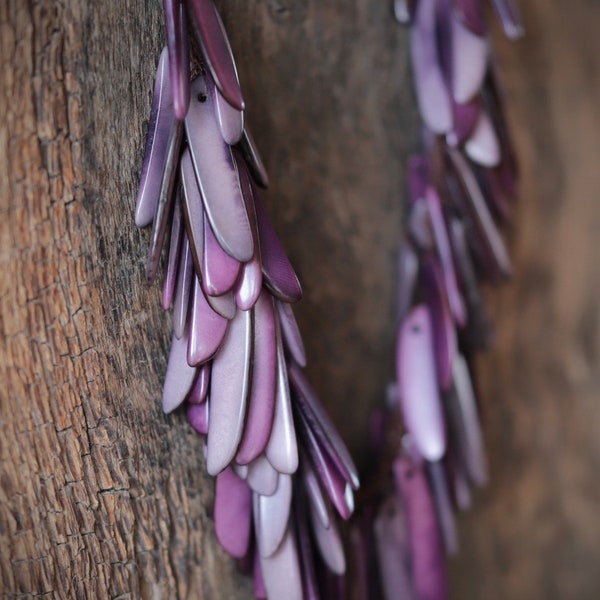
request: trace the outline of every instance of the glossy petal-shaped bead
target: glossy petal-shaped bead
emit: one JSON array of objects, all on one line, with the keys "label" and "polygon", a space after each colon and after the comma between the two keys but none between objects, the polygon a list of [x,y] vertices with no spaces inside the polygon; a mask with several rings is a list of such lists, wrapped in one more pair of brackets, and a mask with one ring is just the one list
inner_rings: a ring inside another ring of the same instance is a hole
[{"label": "glossy petal-shaped bead", "polygon": [[431,493],[425,475],[421,466],[406,458],[396,459],[394,466],[395,480],[401,491],[404,505],[406,509],[408,526],[412,552],[412,571],[416,597],[431,600],[446,600],[447,594],[444,554],[440,537],[436,514]]},{"label": "glossy petal-shaped bead", "polygon": [[229,325],[222,347],[213,360],[211,377],[210,406],[210,429],[207,440],[207,470],[211,475],[215,475],[223,470],[234,458],[243,430],[250,380],[250,368],[252,357],[252,318],[250,312],[239,311]]},{"label": "glossy petal-shaped bead", "polygon": [[231,291],[219,296],[214,296],[206,295],[206,300],[215,312],[228,320],[232,320],[237,312],[237,305],[236,305],[234,293]]},{"label": "glossy petal-shaped bead", "polygon": [[290,380],[294,390],[297,405],[306,419],[320,444],[326,451],[338,470],[346,479],[354,489],[358,489],[359,483],[357,470],[351,457],[346,447],[312,387],[299,367],[291,362],[288,369]]},{"label": "glossy petal-shaped bead", "polygon": [[411,51],[417,96],[421,114],[428,127],[437,134],[447,133],[452,127],[452,110],[450,98],[438,58],[438,52],[436,32],[436,0],[418,0],[414,23],[411,29]]},{"label": "glossy petal-shaped bead", "polygon": [[190,242],[196,273],[200,277],[202,272],[204,245],[204,210],[201,192],[196,178],[189,148],[186,148],[182,155],[180,163],[180,174],[182,186],[182,210],[187,236]]},{"label": "glossy petal-shaped bead", "polygon": [[292,490],[292,479],[290,475],[280,474],[275,492],[269,496],[258,494],[253,494],[253,510],[255,531],[258,549],[261,556],[266,557],[272,556],[280,545],[288,525],[291,510]]},{"label": "glossy petal-shaped bead", "polygon": [[214,103],[215,113],[221,134],[225,142],[231,145],[235,145],[241,140],[244,129],[244,112],[237,109],[227,102],[215,86],[212,78],[207,80],[214,91]]},{"label": "glossy petal-shaped bead", "polygon": [[239,110],[244,110],[244,101],[240,87],[232,51],[221,19],[212,0],[187,0],[191,8],[203,52],[214,80],[219,89],[230,104]]},{"label": "glossy petal-shaped bead", "polygon": [[211,368],[210,363],[206,363],[197,368],[198,374],[197,372],[196,380],[186,400],[191,404],[203,404],[207,397],[210,379],[210,374]]},{"label": "glossy petal-shaped bead", "polygon": [[476,178],[463,156],[456,150],[449,148],[448,153],[464,191],[461,198],[466,204],[465,208],[469,213],[477,229],[481,241],[485,246],[491,258],[499,271],[506,276],[510,276],[512,272],[512,265],[506,247],[489,211]]},{"label": "glossy petal-shaped bead", "polygon": [[175,202],[173,209],[173,215],[172,219],[168,258],[164,277],[162,303],[165,311],[170,308],[175,290],[184,229],[181,204],[181,188],[177,187]]},{"label": "glossy petal-shaped bead", "polygon": [[454,515],[454,509],[450,495],[448,483],[443,462],[439,462],[427,463],[427,467],[434,503],[435,506],[442,539],[446,552],[450,556],[455,556],[458,552],[458,537]]},{"label": "glossy petal-shaped bead", "polygon": [[309,502],[312,510],[318,517],[326,528],[330,526],[330,514],[318,480],[312,468],[306,460],[302,465],[302,471],[301,475]]},{"label": "glossy petal-shaped bead", "polygon": [[351,487],[345,478],[337,469],[327,454],[321,446],[304,415],[298,409],[296,413],[296,422],[302,433],[303,446],[309,454],[311,461],[328,496],[342,518],[347,519],[350,517],[353,511],[353,506],[348,490],[351,492]]},{"label": "glossy petal-shaped bead", "polygon": [[142,170],[136,205],[135,222],[138,227],[144,227],[151,223],[155,214],[159,199],[162,181],[167,159],[170,135],[175,125],[175,116],[168,67],[167,49],[165,48],[162,53],[159,62],[156,77]]},{"label": "glossy petal-shaped bead", "polygon": [[460,291],[458,285],[446,222],[444,217],[440,198],[436,191],[433,187],[428,187],[425,196],[431,220],[436,246],[442,269],[448,301],[454,319],[458,325],[462,326],[466,323],[467,317],[465,305]]},{"label": "glossy petal-shaped bead", "polygon": [[241,464],[247,464],[263,453],[271,435],[275,407],[276,391],[277,356],[276,341],[276,329],[273,305],[273,298],[264,290],[254,308],[254,347],[252,371],[252,380],[245,426],[242,440],[235,459]]},{"label": "glossy petal-shaped bead", "polygon": [[279,478],[279,473],[269,462],[264,454],[258,457],[248,465],[248,472],[246,480],[253,491],[264,496],[270,496],[276,492]]},{"label": "glossy petal-shaped bead", "polygon": [[146,269],[146,278],[148,283],[152,283],[156,276],[167,228],[170,223],[171,211],[174,199],[174,189],[177,171],[177,164],[180,154],[183,129],[180,121],[175,121],[169,133],[164,170],[161,183],[159,196],[155,211],[149,245]]},{"label": "glossy petal-shaped bead", "polygon": [[246,161],[255,182],[262,188],[268,188],[269,184],[269,178],[265,167],[252,136],[247,126],[245,126],[243,135],[240,144],[240,148]]},{"label": "glossy petal-shaped bead", "polygon": [[346,568],[346,564],[344,551],[341,538],[335,521],[330,517],[330,527],[325,527],[318,515],[313,511],[310,512],[311,518],[312,530],[322,559],[332,572],[338,575],[344,575]]},{"label": "glossy petal-shaped bead", "polygon": [[197,365],[206,362],[214,356],[224,340],[229,321],[217,313],[210,307],[203,292],[199,281],[195,277],[190,320],[190,333],[187,358],[190,365]]},{"label": "glossy petal-shaped bead", "polygon": [[416,600],[412,578],[410,559],[411,552],[406,519],[402,506],[396,496],[392,494],[385,499],[380,506],[373,526],[382,587],[386,598],[400,598],[404,600]]},{"label": "glossy petal-shaped bead", "polygon": [[165,413],[169,413],[176,409],[184,400],[192,388],[196,375],[196,369],[188,365],[187,358],[188,332],[186,328],[186,330],[180,339],[173,335],[163,390],[162,406]]},{"label": "glossy petal-shaped bead", "polygon": [[193,260],[189,242],[187,236],[184,236],[180,258],[177,280],[173,317],[173,324],[174,332],[177,338],[181,338],[186,327],[188,319],[190,300],[193,290],[193,281],[194,275]]},{"label": "glossy petal-shaped bead", "polygon": [[298,327],[291,305],[288,303],[275,300],[275,304],[279,318],[283,335],[284,344],[287,349],[297,364],[302,368],[306,367],[307,362],[305,349],[301,334]]},{"label": "glossy petal-shaped bead", "polygon": [[215,533],[220,544],[230,555],[236,558],[243,558],[249,550],[252,516],[252,493],[246,482],[239,478],[231,468],[226,468],[216,477],[214,511]]},{"label": "glossy petal-shaped bead", "polygon": [[209,296],[217,296],[222,295],[228,292],[234,287],[240,271],[240,263],[224,251],[216,239],[212,231],[206,212],[204,218],[204,247],[202,261],[202,274],[204,289]]},{"label": "glossy petal-shaped bead", "polygon": [[303,600],[302,580],[296,543],[291,526],[289,526],[277,551],[269,557],[260,556],[260,563],[264,584],[268,597],[274,599]]},{"label": "glossy petal-shaped bead", "polygon": [[465,150],[468,156],[475,162],[486,167],[494,167],[500,165],[501,155],[501,151],[498,139],[491,120],[485,112],[481,111],[475,127],[471,135],[465,143]]},{"label": "glossy petal-shaped bead", "polygon": [[186,412],[187,419],[190,424],[198,434],[203,435],[208,434],[209,422],[210,400],[207,399],[206,401],[200,404],[189,404]]},{"label": "glossy petal-shaped bead", "polygon": [[205,79],[201,76],[192,82],[192,100],[185,122],[187,135],[196,176],[202,195],[205,210],[214,233],[224,250],[238,261],[244,262],[252,258],[254,250],[251,230],[242,194],[237,170],[230,146],[222,139],[214,113],[214,99],[206,85]]},{"label": "glossy petal-shaped bead", "polygon": [[443,390],[448,390],[451,386],[453,362],[457,353],[458,343],[456,329],[449,306],[447,293],[441,269],[436,259],[430,255],[423,258],[421,271],[424,291],[433,325],[434,352],[438,386]]},{"label": "glossy petal-shaped bead", "polygon": [[471,480],[477,485],[482,486],[486,484],[488,477],[484,446],[475,397],[467,363],[462,356],[458,355],[455,360],[453,368],[453,376],[454,392],[449,399],[449,412],[454,424],[459,442],[463,452],[464,462]]},{"label": "glossy petal-shaped bead", "polygon": [[276,320],[276,337],[277,371],[275,404],[271,434],[265,452],[269,461],[280,473],[294,473],[298,466],[298,451],[288,378],[280,327]]},{"label": "glossy petal-shaped bead", "polygon": [[261,200],[256,192],[254,196],[261,252],[262,264],[265,284],[276,297],[285,302],[296,302],[302,298],[302,291],[296,274],[269,220]]},{"label": "glossy petal-shaped bead", "polygon": [[249,310],[255,305],[261,293],[263,279],[261,262],[258,252],[249,262],[244,263],[241,268],[241,272],[234,291],[236,305],[242,310]]}]

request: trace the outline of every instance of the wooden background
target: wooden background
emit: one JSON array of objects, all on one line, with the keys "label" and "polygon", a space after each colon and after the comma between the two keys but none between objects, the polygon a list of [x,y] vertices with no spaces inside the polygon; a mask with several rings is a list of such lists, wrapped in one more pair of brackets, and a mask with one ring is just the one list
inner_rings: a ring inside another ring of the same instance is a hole
[{"label": "wooden background", "polygon": [[[159,306],[159,288],[147,289],[142,278],[148,232],[137,232],[132,218],[155,67],[163,37],[160,1],[4,0],[0,4],[0,586],[5,597],[90,598],[250,598],[250,586],[215,544],[210,516],[212,481],[205,475],[200,442],[180,415],[163,416],[158,405],[171,324]],[[598,292],[600,279],[595,247],[600,224],[600,39],[600,3],[590,0],[522,2],[528,37],[514,45],[495,35],[523,172],[522,195],[510,237],[517,270],[514,282],[489,297],[497,325],[497,346],[478,365],[493,482],[460,523],[461,554],[450,564],[454,598],[479,600],[594,599],[600,591],[600,484],[595,472],[600,457]],[[390,0],[223,0],[219,2],[235,51],[248,107],[248,119],[273,181],[265,203],[304,284],[305,298],[296,311],[307,342],[310,377],[363,468],[369,410],[381,402],[392,368],[395,247],[402,222],[401,200],[407,154],[418,148],[418,124],[408,63],[406,30],[392,22]]]}]

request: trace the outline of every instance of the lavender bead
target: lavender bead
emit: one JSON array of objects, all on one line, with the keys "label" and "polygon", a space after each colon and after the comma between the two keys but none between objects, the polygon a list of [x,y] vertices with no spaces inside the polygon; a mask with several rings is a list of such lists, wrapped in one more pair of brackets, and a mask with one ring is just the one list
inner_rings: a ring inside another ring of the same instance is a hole
[{"label": "lavender bead", "polygon": [[396,364],[396,371],[400,394],[400,404],[406,427],[412,436],[415,445],[421,455],[431,461],[439,460],[445,454],[446,444],[445,427],[437,384],[433,340],[433,326],[428,309],[423,305],[418,305],[407,316],[402,325],[398,336]]}]

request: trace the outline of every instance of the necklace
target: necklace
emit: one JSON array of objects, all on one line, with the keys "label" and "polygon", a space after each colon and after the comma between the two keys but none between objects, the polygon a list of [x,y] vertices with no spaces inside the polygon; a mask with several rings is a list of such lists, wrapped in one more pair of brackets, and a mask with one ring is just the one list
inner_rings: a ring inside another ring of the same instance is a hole
[{"label": "necklace", "polygon": [[[163,285],[163,307],[173,306],[174,332],[162,398],[165,413],[184,405],[190,424],[204,437],[208,472],[216,477],[214,518],[216,536],[227,552],[241,561],[242,568],[254,572],[255,596],[273,598],[332,597],[342,594],[346,559],[333,507],[344,520],[351,516],[359,483],[354,463],[303,372],[307,359],[291,305],[302,297],[299,282],[262,205],[258,188],[268,186],[268,178],[244,117],[245,104],[226,32],[212,0],[165,0],[167,46],[160,58],[136,212],[137,226],[152,224],[147,270],[148,281],[155,280],[163,246],[169,246]],[[515,169],[479,2],[418,1],[394,3],[397,17],[411,23],[411,47],[420,109],[425,122],[426,155],[414,158],[409,168],[411,188],[407,235],[399,256],[400,289],[396,387],[390,390],[390,407],[399,406],[406,431],[399,457],[392,460],[397,490],[381,488],[366,496],[359,520],[351,527],[354,552],[364,558],[361,585],[367,591],[378,587],[389,597],[398,588],[417,598],[444,597],[443,546],[450,554],[456,547],[451,504],[468,505],[469,482],[484,484],[486,475],[477,415],[466,362],[458,348],[485,344],[485,319],[476,280],[481,274],[493,279],[510,273],[510,264],[494,220],[506,214],[506,197],[513,194]],[[518,34],[518,19],[511,3],[495,2],[508,34]],[[375,415],[375,455],[386,455],[384,415]],[[188,19],[199,47],[190,66]],[[376,545],[380,568],[367,569],[370,546]],[[406,569],[393,569],[392,557],[400,558]],[[457,341],[457,326],[467,341]]]}]

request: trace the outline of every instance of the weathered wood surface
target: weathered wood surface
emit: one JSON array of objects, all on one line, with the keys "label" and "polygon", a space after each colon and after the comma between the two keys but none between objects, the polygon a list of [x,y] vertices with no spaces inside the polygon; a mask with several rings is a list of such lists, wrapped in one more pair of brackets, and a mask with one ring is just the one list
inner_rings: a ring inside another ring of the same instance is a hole
[{"label": "weathered wood surface", "polygon": [[[0,3],[0,506],[0,589],[8,598],[26,594],[62,598],[250,598],[250,586],[215,544],[210,517],[212,481],[205,475],[200,442],[180,415],[163,416],[158,405],[171,323],[159,307],[159,288],[147,289],[142,278],[147,233],[133,228],[132,215],[155,66],[163,37],[160,1],[130,0],[111,2],[8,0]],[[529,36],[517,45],[501,44],[500,50],[523,167],[523,187],[512,245],[516,258],[517,278],[492,301],[498,318],[498,346],[479,366],[493,481],[461,524],[462,552],[451,568],[456,599],[596,598],[600,585],[597,567],[600,552],[599,487],[594,468],[598,458],[598,270],[594,245],[599,216],[598,113],[599,7],[591,0],[565,3],[522,2]],[[392,22],[389,3],[370,0],[223,0],[219,3],[229,30],[249,108],[247,115],[273,181],[266,204],[305,286],[305,297],[297,312],[309,355],[308,373],[359,460],[364,451],[368,410],[381,401],[392,367],[395,245],[402,218],[400,200],[406,156],[417,147],[417,125],[403,29]]]}]

